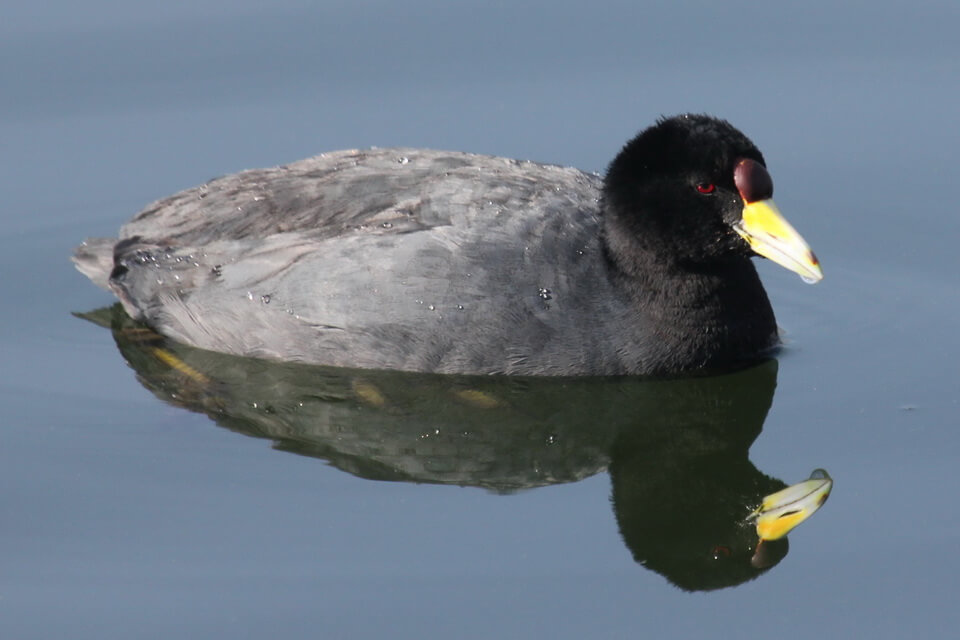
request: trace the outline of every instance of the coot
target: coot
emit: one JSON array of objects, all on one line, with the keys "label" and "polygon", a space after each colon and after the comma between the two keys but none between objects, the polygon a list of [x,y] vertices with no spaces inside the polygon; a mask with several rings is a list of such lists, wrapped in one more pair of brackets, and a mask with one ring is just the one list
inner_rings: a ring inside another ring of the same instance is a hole
[{"label": "coot", "polygon": [[773,186],[761,153],[749,139],[726,121],[703,115],[686,114],[662,119],[627,143],[611,163],[604,178],[570,168],[466,153],[400,148],[327,153],[284,166],[229,175],[152,203],[121,228],[118,239],[88,239],[73,257],[80,271],[118,296],[127,312],[165,336],[201,348],[240,355],[350,367],[449,373],[573,376],[635,374],[660,375],[743,366],[762,358],[779,344],[774,314],[750,256],[766,256],[814,282],[822,277],[818,261],[800,235],[781,217],[771,200]]}]

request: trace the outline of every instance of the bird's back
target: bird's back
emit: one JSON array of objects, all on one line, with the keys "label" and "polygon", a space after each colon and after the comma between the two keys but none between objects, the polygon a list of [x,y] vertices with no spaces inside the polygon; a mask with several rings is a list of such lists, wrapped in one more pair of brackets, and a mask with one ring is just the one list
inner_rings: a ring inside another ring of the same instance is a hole
[{"label": "bird's back", "polygon": [[91,241],[77,256],[95,281],[110,267],[110,284],[131,314],[173,338],[204,348],[238,354],[348,366],[448,372],[565,374],[626,372],[613,349],[596,344],[622,338],[604,329],[602,318],[613,320],[627,313],[626,302],[611,292],[599,220],[600,178],[573,169],[471,154],[407,149],[334,152],[273,169],[248,171],[220,178],[149,205],[121,230],[119,242]]}]

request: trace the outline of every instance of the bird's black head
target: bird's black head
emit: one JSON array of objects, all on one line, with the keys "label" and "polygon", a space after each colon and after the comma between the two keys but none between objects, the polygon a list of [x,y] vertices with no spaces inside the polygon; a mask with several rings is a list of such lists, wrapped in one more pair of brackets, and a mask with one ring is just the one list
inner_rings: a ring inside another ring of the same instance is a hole
[{"label": "bird's black head", "polygon": [[734,229],[741,220],[744,202],[736,177],[737,165],[744,160],[754,161],[765,176],[763,155],[746,136],[727,122],[710,116],[686,114],[662,119],[629,141],[609,166],[604,187],[604,202],[608,242],[613,250],[628,262],[640,252],[645,261],[653,260],[663,264],[676,264],[686,269],[730,259],[741,259],[752,254],[748,244]]}]

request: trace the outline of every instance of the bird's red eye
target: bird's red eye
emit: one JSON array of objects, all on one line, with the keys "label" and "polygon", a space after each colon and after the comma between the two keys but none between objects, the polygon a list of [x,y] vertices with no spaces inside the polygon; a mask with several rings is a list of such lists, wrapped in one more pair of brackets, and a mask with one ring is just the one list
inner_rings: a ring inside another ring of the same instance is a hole
[{"label": "bird's red eye", "polygon": [[716,188],[714,184],[710,183],[700,183],[696,185],[697,191],[702,194],[710,194],[714,192]]},{"label": "bird's red eye", "polygon": [[712,550],[713,559],[717,560],[731,556],[731,549],[726,546],[717,544]]}]

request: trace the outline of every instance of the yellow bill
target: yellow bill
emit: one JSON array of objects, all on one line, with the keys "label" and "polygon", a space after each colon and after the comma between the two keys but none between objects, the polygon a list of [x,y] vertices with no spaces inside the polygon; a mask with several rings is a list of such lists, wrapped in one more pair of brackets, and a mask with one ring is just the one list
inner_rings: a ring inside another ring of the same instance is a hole
[{"label": "yellow bill", "polygon": [[767,496],[763,500],[762,504],[749,516],[756,519],[756,530],[761,541],[768,541],[780,539],[818,510],[830,495],[833,483],[828,473],[822,469],[817,469],[811,475],[809,479]]},{"label": "yellow bill", "polygon": [[806,282],[813,283],[820,281],[823,276],[818,260],[804,239],[786,220],[778,210],[772,199],[766,199],[747,203],[743,209],[741,222],[734,227],[737,233],[744,238],[755,252],[799,274]]}]

